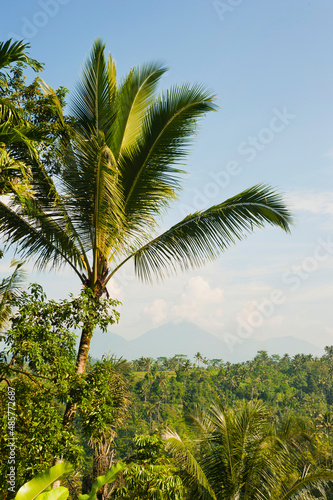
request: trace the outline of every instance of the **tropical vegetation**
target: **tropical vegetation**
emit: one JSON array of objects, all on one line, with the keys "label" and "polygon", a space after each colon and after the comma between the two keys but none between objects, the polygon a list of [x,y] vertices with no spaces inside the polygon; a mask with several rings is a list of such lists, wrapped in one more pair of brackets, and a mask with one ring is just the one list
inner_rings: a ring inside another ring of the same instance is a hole
[{"label": "tropical vegetation", "polygon": [[[27,85],[23,74],[27,66],[39,72],[43,66],[27,56],[28,44],[10,41],[0,43],[0,233],[6,246],[17,250],[24,259],[32,259],[38,268],[69,266],[83,284],[80,296],[58,301],[48,300],[37,283],[22,291],[22,262],[15,261],[13,273],[0,283],[0,327],[4,347],[0,357],[1,428],[0,447],[2,456],[8,456],[8,441],[15,432],[19,437],[15,458],[15,487],[19,498],[73,498],[106,500],[110,498],[178,500],[189,498],[325,498],[332,475],[331,430],[332,382],[332,353],[329,347],[323,359],[272,358],[262,351],[253,361],[234,366],[217,359],[210,361],[197,351],[194,364],[183,355],[156,360],[145,358],[129,362],[111,357],[93,361],[89,356],[90,343],[96,326],[104,331],[119,319],[118,302],[108,297],[107,285],[121,268],[132,262],[137,276],[147,282],[203,265],[258,228],[273,224],[288,232],[292,218],[281,197],[268,186],[256,185],[208,209],[192,213],[160,234],[157,227],[166,210],[174,203],[180,190],[184,164],[200,118],[217,109],[215,96],[200,85],[183,84],[157,94],[157,86],[167,68],[156,62],[133,68],[121,82],[117,78],[115,60],[105,54],[105,45],[97,39],[85,65],[79,83],[70,98],[71,110],[65,113],[67,89],[54,90],[38,77]],[[7,488],[8,460],[1,465],[1,492],[7,500],[13,491]],[[8,398],[15,394],[15,418],[8,416]],[[196,430],[185,423],[201,406],[202,417],[192,417]]]},{"label": "tropical vegetation", "polygon": [[192,429],[196,436],[197,451],[192,451],[193,447],[184,443],[177,433],[169,430],[163,434],[167,442],[167,447],[182,472],[184,484],[188,486],[189,498],[216,500],[245,499],[258,500],[263,498],[272,499],[290,499],[305,498],[310,500],[325,496],[325,486],[333,481],[333,471],[325,467],[318,467],[311,471],[309,447],[301,427],[295,429],[290,425],[290,421],[283,422],[280,429],[269,424],[269,415],[262,402],[254,401],[244,403],[237,409],[226,409],[218,400],[207,413],[191,418]]},{"label": "tropical vegetation", "polygon": [[[55,178],[40,157],[44,156],[36,146],[37,156],[32,157],[29,195],[0,202],[0,231],[6,242],[16,246],[24,257],[33,257],[40,268],[68,264],[80,279],[83,286],[92,292],[91,300],[97,300],[107,291],[106,286],[115,274],[127,261],[132,260],[138,275],[149,282],[154,275],[161,278],[177,269],[183,270],[201,265],[215,257],[238,239],[266,223],[279,226],[288,232],[291,218],[280,197],[267,186],[255,186],[220,204],[190,215],[157,237],[155,230],[160,216],[175,199],[180,186],[181,171],[178,164],[183,163],[198,120],[204,114],[215,109],[214,96],[199,85],[184,84],[156,96],[156,87],[166,68],[156,63],[147,64],[140,68],[134,68],[119,86],[117,82],[115,61],[110,56],[106,60],[102,41],[96,41],[72,99],[73,122],[68,133],[60,99],[45,83],[42,87],[57,109],[59,131],[53,138],[53,146],[62,162]],[[77,359],[77,374],[84,374],[93,328],[88,320],[82,330]],[[67,403],[63,425],[68,426],[73,422],[77,405],[74,400]]]}]

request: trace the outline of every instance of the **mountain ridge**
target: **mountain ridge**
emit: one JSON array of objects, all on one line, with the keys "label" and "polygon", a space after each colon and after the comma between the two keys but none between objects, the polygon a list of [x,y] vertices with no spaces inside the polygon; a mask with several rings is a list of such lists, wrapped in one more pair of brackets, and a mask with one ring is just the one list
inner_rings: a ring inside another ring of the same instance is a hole
[{"label": "mountain ridge", "polygon": [[263,341],[253,338],[242,339],[234,337],[234,345],[229,344],[195,325],[185,322],[175,324],[168,323],[152,329],[131,340],[127,340],[116,334],[109,332],[105,334],[97,331],[92,339],[91,352],[92,357],[100,357],[110,352],[118,357],[130,360],[137,359],[142,356],[155,358],[164,356],[171,357],[177,354],[185,354],[192,360],[197,351],[209,359],[220,359],[234,363],[246,361],[252,359],[259,350],[265,350],[270,355],[275,354],[282,355],[287,353],[291,356],[298,354],[311,354],[315,356],[321,356],[325,351],[308,342],[289,335],[267,339]]}]

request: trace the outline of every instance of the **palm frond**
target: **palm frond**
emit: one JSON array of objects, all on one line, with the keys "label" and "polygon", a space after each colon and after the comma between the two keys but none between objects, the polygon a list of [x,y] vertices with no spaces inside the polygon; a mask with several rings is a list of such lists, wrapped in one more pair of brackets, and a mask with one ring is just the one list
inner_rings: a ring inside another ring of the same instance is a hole
[{"label": "palm frond", "polygon": [[[48,173],[43,165],[38,162],[32,162],[31,166],[32,174],[32,180],[31,185],[33,192],[33,196],[20,205],[20,207],[15,206],[14,212],[17,214],[35,230],[39,231],[42,242],[44,237],[42,234],[43,227],[48,228],[42,223],[49,219],[50,229],[54,226],[53,241],[55,246],[62,247],[62,242],[65,243],[62,254],[67,255],[69,261],[74,265],[78,262],[78,267],[80,279],[84,279],[81,273],[83,267],[90,275],[91,271],[87,253],[91,247],[91,240],[90,233],[87,234],[77,222],[82,214],[72,210],[75,198],[75,192],[71,197],[68,193],[60,194],[54,181]],[[27,257],[32,257],[33,253],[27,255]],[[39,266],[43,268],[41,260]],[[86,199],[86,193],[83,198]],[[65,261],[67,257],[63,257]]]},{"label": "palm frond", "polygon": [[290,212],[285,206],[280,196],[273,191],[270,187],[258,185],[246,190],[220,204],[203,211],[192,214],[188,216],[180,222],[133,253],[136,271],[140,278],[147,281],[151,281],[153,275],[163,278],[179,269],[183,271],[201,266],[206,262],[215,259],[219,254],[237,241],[243,239],[256,228],[262,228],[265,224],[276,225],[288,233],[292,221]]},{"label": "palm frond", "polygon": [[[32,152],[34,152],[34,142],[39,142],[43,140],[44,142],[48,142],[48,140],[44,130],[40,127],[25,123],[19,124],[15,124],[10,120],[0,124],[0,138],[1,142],[8,146],[12,147],[19,144],[24,144]],[[36,156],[35,152],[33,156]]]},{"label": "palm frond", "polygon": [[123,225],[123,205],[122,194],[118,180],[119,173],[112,154],[105,142],[103,135],[92,136],[89,142],[77,134],[74,153],[66,157],[66,165],[63,171],[62,176],[66,197],[66,206],[70,212],[72,221],[79,233],[85,235],[85,240],[92,247],[101,249],[110,246],[110,240],[114,241],[114,235]]},{"label": "palm frond", "polygon": [[[34,59],[30,58],[27,53],[27,49],[31,46],[27,43],[23,43],[23,41],[13,41],[10,39],[5,42],[0,42],[0,69],[8,67],[9,65],[17,62],[21,62],[26,64],[30,66],[34,71],[38,71],[42,69],[43,65]],[[0,72],[0,85],[6,85],[6,78],[5,74]]]},{"label": "palm frond", "polygon": [[16,160],[10,156],[6,149],[0,147],[0,195],[5,195],[9,193],[16,193],[17,196],[23,196],[30,191],[30,187],[31,171],[29,167],[22,162]]},{"label": "palm frond", "polygon": [[66,230],[66,220],[63,219],[63,214],[59,214],[58,221],[54,213],[51,215],[41,211],[37,206],[35,200],[25,200],[24,210],[30,211],[30,214],[18,213],[11,207],[0,201],[0,218],[1,230],[5,243],[9,243],[17,247],[20,254],[25,258],[36,257],[36,267],[40,269],[45,268],[50,262],[55,267],[68,263],[78,275],[83,282],[84,280],[82,274],[83,264],[82,257],[74,242],[75,236]]},{"label": "palm frond", "polygon": [[161,77],[167,69],[158,63],[150,63],[138,68],[132,69],[118,91],[118,114],[115,129],[116,138],[114,142],[115,155],[117,159],[122,152],[136,144],[141,132],[147,110],[149,106],[153,101],[156,88]]},{"label": "palm frond", "polygon": [[309,472],[309,468],[307,467],[297,481],[289,488],[284,488],[284,493],[280,496],[280,500],[314,500],[319,498],[324,499],[328,498],[327,495],[327,486],[333,484],[333,471],[328,469],[323,468],[313,472]]},{"label": "palm frond", "polygon": [[98,38],[94,43],[90,57],[85,65],[83,69],[81,78],[74,91],[71,105],[75,118],[79,119],[80,131],[89,141],[90,136],[99,132],[103,132],[107,142],[112,130],[112,124],[116,116],[115,99],[116,88],[113,83],[110,77],[110,66],[107,65],[104,54],[105,46]]},{"label": "palm frond", "polygon": [[20,296],[21,291],[26,277],[26,273],[22,269],[23,262],[13,260],[10,267],[15,267],[14,271],[10,276],[3,279],[0,283],[0,331],[7,327],[9,318],[11,314],[12,308],[12,301]]},{"label": "palm frond", "polygon": [[188,447],[183,442],[177,433],[167,429],[163,434],[163,438],[166,442],[166,450],[170,453],[181,470],[185,470],[187,474],[183,479],[185,483],[191,490],[193,497],[199,500],[218,500],[202,468]]},{"label": "palm frond", "polygon": [[36,78],[36,81],[39,82],[40,87],[42,91],[43,91],[45,95],[52,97],[52,99],[57,111],[57,118],[59,119],[59,123],[64,127],[65,125],[63,111],[61,103],[56,93],[44,80],[40,78]]},{"label": "palm frond", "polygon": [[10,120],[15,120],[16,124],[20,123],[24,123],[24,120],[22,110],[19,109],[15,107],[11,101],[7,98],[0,98],[0,123],[4,123]]},{"label": "palm frond", "polygon": [[207,112],[216,109],[213,95],[202,87],[198,85],[192,87],[186,84],[179,87],[174,87],[169,91],[165,93],[151,105],[145,117],[141,136],[135,145],[124,150],[119,162],[124,192],[124,206],[129,228],[141,232],[147,220],[147,226],[151,226],[151,214],[155,216],[174,199],[180,186],[180,174],[185,173],[177,167],[183,163],[188,151],[188,147],[193,141],[198,119]]},{"label": "palm frond", "polygon": [[27,49],[31,47],[29,43],[23,43],[23,41],[13,41],[10,39],[5,42],[0,42],[0,68],[3,68],[15,62],[22,62],[27,64],[36,71],[42,70],[43,65],[32,59],[27,55]]}]

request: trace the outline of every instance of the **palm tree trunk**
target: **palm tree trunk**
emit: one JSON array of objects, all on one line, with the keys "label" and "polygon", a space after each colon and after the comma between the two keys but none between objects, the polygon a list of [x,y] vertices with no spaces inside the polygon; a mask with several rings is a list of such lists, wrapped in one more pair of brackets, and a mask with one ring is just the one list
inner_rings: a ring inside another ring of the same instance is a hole
[{"label": "palm tree trunk", "polygon": [[[82,329],[82,330],[79,348],[77,358],[76,369],[76,373],[82,375],[85,371],[89,350],[91,339],[93,332],[92,327],[88,325]],[[63,428],[66,429],[73,423],[76,412],[77,406],[77,402],[73,401],[68,401],[66,407],[64,414],[63,421]],[[60,480],[54,482],[53,489],[60,487],[61,482]],[[54,463],[56,464],[62,462],[64,458],[57,458]]]},{"label": "palm tree trunk", "polygon": [[[91,340],[93,332],[91,326],[87,324],[82,330],[79,348],[77,358],[76,369],[76,373],[80,375],[84,374],[86,366],[89,350]],[[63,419],[63,427],[66,428],[70,426],[73,423],[77,407],[77,402],[73,401],[68,401],[66,407]]]}]

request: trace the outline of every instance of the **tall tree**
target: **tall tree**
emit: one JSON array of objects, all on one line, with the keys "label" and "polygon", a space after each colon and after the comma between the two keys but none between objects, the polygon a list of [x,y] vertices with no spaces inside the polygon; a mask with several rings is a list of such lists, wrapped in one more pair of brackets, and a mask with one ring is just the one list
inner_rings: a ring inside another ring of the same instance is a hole
[{"label": "tall tree", "polygon": [[[116,304],[115,300],[103,298],[96,304],[89,299],[89,290],[83,290],[79,297],[60,301],[48,300],[39,285],[30,285],[30,293],[23,291],[15,301],[15,308],[11,318],[11,324],[2,337],[5,346],[0,352],[0,454],[3,458],[0,467],[0,494],[7,489],[6,476],[9,471],[9,459],[8,438],[10,433],[7,415],[8,387],[15,391],[17,403],[13,428],[20,441],[20,447],[16,451],[16,476],[17,486],[51,463],[54,457],[64,456],[71,459],[76,466],[81,465],[84,455],[83,438],[87,444],[90,439],[93,450],[93,466],[98,475],[106,472],[113,457],[109,445],[124,420],[128,404],[128,395],[126,379],[121,372],[119,364],[107,359],[88,365],[86,376],[82,378],[76,376],[76,336],[73,330],[81,328],[87,317],[104,331],[117,320],[118,314],[113,308]],[[75,428],[63,429],[63,403],[75,394],[80,418]],[[5,292],[14,296],[13,283],[8,280]]]},{"label": "tall tree", "polygon": [[[61,150],[63,165],[56,180],[49,175],[41,163],[33,175],[32,183],[34,196],[21,201],[20,206],[0,201],[0,231],[7,241],[17,246],[24,257],[35,257],[36,265],[44,269],[50,262],[54,266],[68,264],[86,287],[92,291],[92,300],[98,300],[106,290],[107,284],[126,262],[133,261],[137,276],[149,282],[153,277],[162,278],[178,269],[183,270],[197,267],[217,257],[220,253],[255,229],[268,223],[289,231],[290,214],[279,196],[268,187],[255,186],[213,207],[189,215],[162,234],[157,235],[156,229],[159,218],[176,198],[183,172],[179,167],[184,161],[195,131],[198,119],[208,112],[216,109],[214,96],[201,86],[185,84],[156,96],[157,84],[166,70],[161,64],[153,63],[132,69],[119,86],[116,80],[116,67],[113,59],[104,55],[105,47],[99,39],[94,45],[72,99],[73,115],[76,121],[72,137],[63,141]],[[77,360],[77,374],[84,374],[93,329],[88,320],[82,331]],[[72,422],[76,409],[75,401],[67,404],[64,420],[65,426]],[[48,87],[44,87],[57,103],[57,98]]]},{"label": "tall tree", "polygon": [[197,352],[194,357],[194,359],[195,359],[197,363],[197,367],[199,367],[200,360],[201,362],[202,360],[202,356],[200,352]]},{"label": "tall tree", "polygon": [[[36,146],[47,139],[47,134],[40,123],[36,124],[32,121],[23,104],[25,99],[23,90],[24,86],[23,70],[27,65],[35,71],[40,71],[43,65],[28,56],[27,51],[29,44],[25,44],[21,41],[16,42],[8,41],[0,43],[0,195],[13,195],[20,198],[27,195],[30,189],[29,183],[31,175],[31,163],[37,161],[38,155]],[[22,85],[18,88],[18,81]]]}]

